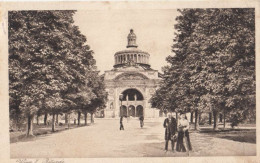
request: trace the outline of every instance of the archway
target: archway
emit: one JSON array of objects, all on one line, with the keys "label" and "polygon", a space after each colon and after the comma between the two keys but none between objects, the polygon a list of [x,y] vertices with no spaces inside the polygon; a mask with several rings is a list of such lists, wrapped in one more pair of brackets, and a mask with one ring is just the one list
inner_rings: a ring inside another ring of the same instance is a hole
[{"label": "archway", "polygon": [[136,108],[136,113],[137,111],[136,115],[137,117],[144,116],[143,111],[143,106],[142,105],[138,105]]},{"label": "archway", "polygon": [[123,97],[122,101],[140,101],[144,100],[144,98],[141,92],[136,89],[131,89],[133,88],[129,89],[128,89],[124,91],[123,91],[122,95],[123,93]]},{"label": "archway", "polygon": [[139,90],[132,88],[131,88],[124,90],[122,93],[122,102],[120,102],[120,105],[125,106],[120,109],[120,116],[125,116],[130,117],[128,116],[136,117],[137,115],[137,111],[135,106],[138,105],[143,105],[143,102],[144,98],[142,94]]},{"label": "archway", "polygon": [[135,117],[135,107],[132,105],[131,104],[128,108],[129,114],[129,116]]}]

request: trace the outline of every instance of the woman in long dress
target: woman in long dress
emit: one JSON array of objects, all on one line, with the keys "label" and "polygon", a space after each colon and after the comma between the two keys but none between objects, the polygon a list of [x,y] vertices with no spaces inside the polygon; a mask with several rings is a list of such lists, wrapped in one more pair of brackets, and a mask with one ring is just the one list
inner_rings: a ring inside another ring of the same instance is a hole
[{"label": "woman in long dress", "polygon": [[[186,152],[186,150],[192,150],[192,148],[189,136],[189,123],[187,119],[185,114],[181,114],[180,117],[179,121],[178,122],[178,132],[177,145],[176,150],[180,152]],[[184,139],[185,141],[185,146],[184,143]]]}]

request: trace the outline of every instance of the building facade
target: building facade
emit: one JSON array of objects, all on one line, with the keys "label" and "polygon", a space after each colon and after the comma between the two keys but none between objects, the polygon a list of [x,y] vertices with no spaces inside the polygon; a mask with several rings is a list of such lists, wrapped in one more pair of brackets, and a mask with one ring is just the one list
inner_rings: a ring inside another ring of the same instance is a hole
[{"label": "building facade", "polygon": [[104,76],[105,83],[108,94],[108,101],[105,109],[101,113],[102,117],[117,118],[115,117],[126,116],[139,117],[142,115],[145,117],[159,117],[159,110],[151,107],[149,100],[154,92],[159,85],[161,79],[157,70],[152,70],[149,62],[150,54],[146,52],[139,49],[136,43],[136,36],[131,28],[128,38],[127,36],[128,43],[125,50],[119,51],[114,54],[115,63],[112,70],[105,71]]}]

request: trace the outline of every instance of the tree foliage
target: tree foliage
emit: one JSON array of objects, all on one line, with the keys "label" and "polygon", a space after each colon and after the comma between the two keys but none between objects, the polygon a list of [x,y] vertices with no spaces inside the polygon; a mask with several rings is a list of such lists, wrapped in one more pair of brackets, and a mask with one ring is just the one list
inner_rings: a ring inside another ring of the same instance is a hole
[{"label": "tree foliage", "polygon": [[[187,9],[177,10],[181,13],[176,19],[177,23],[175,27],[176,32],[172,49],[174,56],[168,56],[166,60],[171,65],[165,68],[163,81],[161,87],[156,92],[152,99],[152,103],[159,108],[163,107],[181,111],[196,111],[203,112],[212,111],[217,113],[225,111],[226,113],[238,115],[240,122],[246,119],[251,115],[255,113],[255,22],[254,9]],[[168,99],[172,102],[163,102]]]},{"label": "tree foliage", "polygon": [[15,120],[19,116],[32,118],[37,113],[48,113],[53,115],[53,123],[54,121],[54,114],[66,113],[72,110],[80,108],[84,105],[89,105],[92,99],[97,98],[93,88],[87,84],[96,78],[91,79],[90,75],[92,71],[96,71],[95,61],[93,57],[93,52],[86,43],[86,37],[80,33],[79,28],[73,24],[73,16],[76,11],[65,11],[10,11],[8,15],[9,25],[9,79],[10,101],[10,118]]}]

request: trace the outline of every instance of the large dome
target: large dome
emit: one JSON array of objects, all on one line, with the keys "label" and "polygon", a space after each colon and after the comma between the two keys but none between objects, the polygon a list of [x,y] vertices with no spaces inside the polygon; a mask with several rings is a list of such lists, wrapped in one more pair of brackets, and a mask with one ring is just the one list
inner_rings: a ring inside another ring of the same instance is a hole
[{"label": "large dome", "polygon": [[116,52],[114,56],[115,58],[115,63],[114,68],[123,67],[127,65],[140,65],[145,67],[150,68],[149,61],[150,54],[137,48],[138,47],[136,43],[136,35],[135,35],[133,30],[131,29],[129,34],[127,38],[128,40],[128,42],[127,49],[120,51]]}]

